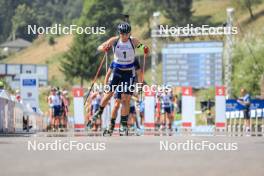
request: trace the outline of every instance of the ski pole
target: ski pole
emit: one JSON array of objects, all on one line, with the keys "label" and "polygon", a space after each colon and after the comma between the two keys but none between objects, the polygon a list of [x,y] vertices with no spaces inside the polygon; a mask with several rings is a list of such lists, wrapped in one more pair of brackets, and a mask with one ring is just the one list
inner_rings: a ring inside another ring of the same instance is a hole
[{"label": "ski pole", "polygon": [[148,55],[144,54],[143,60],[143,64],[142,77],[142,89],[140,95],[140,99],[142,102],[143,98],[143,94],[142,96],[143,92],[142,94],[143,90],[144,82],[144,76],[145,68],[146,56]]},{"label": "ski pole", "polygon": [[107,53],[106,51],[101,61],[100,65],[94,78],[91,86],[85,99],[84,104],[85,105],[91,92],[91,90],[92,90],[95,83],[97,79],[101,69],[105,60]]}]

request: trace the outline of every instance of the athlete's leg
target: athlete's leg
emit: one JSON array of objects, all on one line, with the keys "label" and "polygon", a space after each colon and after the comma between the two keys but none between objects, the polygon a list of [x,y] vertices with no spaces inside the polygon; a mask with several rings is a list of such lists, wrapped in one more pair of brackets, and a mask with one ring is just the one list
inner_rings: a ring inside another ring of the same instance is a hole
[{"label": "athlete's leg", "polygon": [[129,114],[130,102],[131,95],[129,94],[123,94],[122,101],[121,115],[124,116]]},{"label": "athlete's leg", "polygon": [[137,121],[136,116],[135,106],[130,106],[129,115],[129,122],[130,128],[134,129],[135,123]]},{"label": "athlete's leg", "polygon": [[49,110],[50,118],[50,129],[52,130],[54,127],[54,108],[52,107],[51,106]]},{"label": "athlete's leg", "polygon": [[116,119],[118,110],[120,106],[121,102],[122,95],[121,92],[116,92],[115,95],[115,101],[113,109],[111,113],[111,119]]},{"label": "athlete's leg", "polygon": [[134,111],[132,114],[132,123],[131,121],[132,125],[133,129],[135,125],[137,120],[136,117],[136,115]]},{"label": "athlete's leg", "polygon": [[169,129],[172,129],[172,125],[174,120],[174,114],[172,113],[170,113],[170,120],[169,124],[170,122],[169,126],[170,124]]},{"label": "athlete's leg", "polygon": [[64,128],[67,129],[68,125],[68,106],[66,106],[64,112],[65,113],[64,118]]},{"label": "athlete's leg", "polygon": [[[109,92],[105,93],[101,102],[99,109],[93,114],[92,121],[94,121],[94,122],[99,118],[100,118],[103,112],[105,107],[108,103],[112,96],[113,96],[114,92]],[[90,124],[90,121],[89,122]]]},{"label": "athlete's leg", "polygon": [[167,125],[166,123],[167,129],[171,129],[171,108],[169,107],[167,107],[165,113],[166,111],[166,117]]},{"label": "athlete's leg", "polygon": [[106,105],[107,105],[109,101],[113,95],[118,85],[120,84],[122,75],[120,71],[121,70],[118,70],[114,69],[113,72],[113,79],[110,81],[109,86],[110,90],[104,94],[104,95],[101,101],[99,109],[93,116],[92,121],[94,121],[98,118],[100,118]]},{"label": "athlete's leg", "polygon": [[139,101],[139,109],[140,121],[140,125],[144,125],[144,111],[145,109],[143,105],[144,105],[142,101],[143,101],[142,99],[140,103]]},{"label": "athlete's leg", "polygon": [[100,118],[99,117],[96,121],[95,126],[95,131],[100,131],[101,129],[101,123],[102,119]]},{"label": "athlete's leg", "polygon": [[140,122],[143,127],[144,123],[144,111],[140,112]]},{"label": "athlete's leg", "polygon": [[57,115],[55,118],[55,128],[58,129],[59,125],[59,117]]},{"label": "athlete's leg", "polygon": [[172,118],[171,113],[168,113],[167,117],[168,115],[168,126],[167,124],[169,130],[170,128],[171,130],[171,123],[172,119],[171,121]]},{"label": "athlete's leg", "polygon": [[103,134],[103,135],[107,134],[112,135],[113,131],[114,131],[115,125],[117,114],[118,111],[121,103],[121,92],[115,92],[115,96],[114,94],[115,100],[113,109],[111,113],[111,117],[110,122],[109,129],[106,129]]},{"label": "athlete's leg", "polygon": [[133,114],[131,113],[129,113],[128,120],[128,128],[131,129],[133,125]]},{"label": "athlete's leg", "polygon": [[140,128],[140,110],[138,106],[138,103],[135,107],[135,111],[136,115],[135,113],[136,119],[136,126],[139,130]]},{"label": "athlete's leg", "polygon": [[169,115],[166,111],[165,114],[165,128],[167,129],[168,128],[169,120]]},{"label": "athlete's leg", "polygon": [[166,119],[165,121],[166,118],[165,113],[165,109],[166,108],[162,107],[161,121],[161,123],[160,130],[164,130],[162,129],[164,128],[166,124]]},{"label": "athlete's leg", "polygon": [[129,114],[130,106],[130,100],[131,96],[133,93],[131,89],[129,89],[132,84],[133,86],[134,82],[135,76],[133,71],[129,71],[122,74],[121,84],[123,85],[123,90],[122,101],[121,116],[120,131],[120,135],[127,135],[128,133],[128,125],[127,123]]},{"label": "athlete's leg", "polygon": [[174,105],[173,103],[171,107],[170,120],[170,125],[171,125],[170,129],[172,129],[172,125],[174,121],[174,117],[175,111]]},{"label": "athlete's leg", "polygon": [[110,126],[109,127],[109,131],[111,134],[114,130],[116,120],[117,114],[117,112],[120,106],[121,100],[120,99],[116,99],[115,102],[111,115]]},{"label": "athlete's leg", "polygon": [[65,116],[64,107],[61,113],[60,120],[60,126],[63,130],[65,122],[64,118],[65,120]]},{"label": "athlete's leg", "polygon": [[127,134],[128,126],[127,122],[128,120],[129,111],[130,99],[131,95],[127,94],[124,94],[122,98],[122,99],[121,103],[122,101],[121,116],[120,131],[120,135],[125,135]]}]

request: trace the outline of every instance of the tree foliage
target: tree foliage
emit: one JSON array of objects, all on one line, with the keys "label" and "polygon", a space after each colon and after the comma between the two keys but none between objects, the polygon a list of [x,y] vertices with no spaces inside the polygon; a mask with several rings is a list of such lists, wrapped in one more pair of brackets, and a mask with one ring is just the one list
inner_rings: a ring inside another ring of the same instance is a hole
[{"label": "tree foliage", "polygon": [[184,25],[190,22],[192,15],[192,0],[176,0],[178,1],[172,0],[147,0],[149,1],[136,0],[132,1],[128,0],[123,0],[124,7],[124,11],[125,13],[130,15],[131,22],[135,25],[140,26],[144,26],[142,25],[147,24],[148,32],[147,30],[148,34],[146,37],[150,37],[151,24],[151,20],[154,12],[159,11],[172,23],[170,24],[181,26],[179,25]]},{"label": "tree foliage", "polygon": [[[74,20],[79,18],[81,13],[82,5],[82,0],[73,0],[75,1],[67,0],[44,0],[46,1],[40,0],[1,0],[0,3],[0,43],[7,40],[10,40],[14,31],[15,31],[18,36],[22,38],[31,40],[35,37],[25,35],[25,30],[21,25],[22,23],[29,22],[34,22],[35,25],[45,27],[51,26],[55,23],[66,24],[70,24]],[[28,16],[31,14],[33,16]]]},{"label": "tree foliage", "polygon": [[95,74],[100,62],[97,52],[98,45],[107,39],[115,34],[117,24],[120,20],[120,15],[123,9],[121,1],[113,0],[86,0],[84,4],[82,15],[79,22],[79,26],[86,27],[84,26],[97,27],[105,27],[106,33],[103,35],[89,34],[91,35],[83,34],[76,34],[74,40],[73,44],[69,52],[65,56],[64,60],[62,61],[61,68],[62,72],[66,75],[67,79],[72,80],[77,78],[81,80],[79,81],[82,87],[84,81],[92,78]]},{"label": "tree foliage", "polygon": [[36,34],[32,34],[30,36],[27,31],[27,26],[30,25],[34,25],[36,21],[36,17],[34,10],[27,6],[28,5],[23,4],[18,6],[15,11],[15,14],[12,19],[13,33],[15,39],[15,37],[17,38],[21,37],[29,41],[32,41],[36,36]]},{"label": "tree foliage", "polygon": [[254,5],[260,4],[260,3],[264,1],[261,0],[232,0],[232,4],[236,7],[242,9],[247,9],[250,15],[250,18],[253,19],[254,19],[254,16],[253,9],[252,9]]},{"label": "tree foliage", "polygon": [[[253,39],[252,38],[250,42],[245,40],[239,44],[241,45],[237,45],[235,49],[234,48],[233,63],[234,67],[233,68],[233,72],[232,83],[234,90],[234,95],[239,96],[239,92],[241,88],[244,88],[248,90],[253,95],[259,95],[260,93],[260,81],[262,76],[264,72],[264,51],[262,47],[264,43],[264,40],[258,39]],[[245,43],[247,42],[248,44]]]},{"label": "tree foliage", "polygon": [[192,14],[192,0],[176,0],[178,1],[172,0],[165,0],[161,2],[160,3],[160,4],[162,12],[166,18],[170,19],[172,23],[176,25],[176,24],[180,26],[180,25],[184,25],[191,21]]}]

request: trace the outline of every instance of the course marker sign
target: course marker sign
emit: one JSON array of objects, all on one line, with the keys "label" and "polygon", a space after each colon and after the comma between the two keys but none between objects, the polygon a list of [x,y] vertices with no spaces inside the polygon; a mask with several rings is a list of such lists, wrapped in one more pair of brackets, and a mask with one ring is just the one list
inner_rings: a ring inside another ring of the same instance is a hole
[{"label": "course marker sign", "polygon": [[73,88],[72,91],[73,96],[74,110],[74,127],[76,131],[83,131],[85,126],[84,123],[84,107],[83,105],[84,101],[83,97],[84,93],[82,88]]},{"label": "course marker sign", "polygon": [[226,117],[225,119],[226,111],[226,106],[225,91],[225,87],[223,86],[217,86],[215,90],[215,114],[216,112],[215,121],[215,127],[218,128],[225,128],[226,126]]},{"label": "course marker sign", "polygon": [[193,97],[192,91],[192,87],[182,87],[182,127],[186,128],[190,128],[195,126],[195,97]]}]

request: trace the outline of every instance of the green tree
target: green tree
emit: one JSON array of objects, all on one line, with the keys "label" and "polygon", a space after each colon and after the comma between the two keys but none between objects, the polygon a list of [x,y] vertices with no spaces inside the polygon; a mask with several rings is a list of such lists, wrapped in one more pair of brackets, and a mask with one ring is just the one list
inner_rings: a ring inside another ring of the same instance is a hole
[{"label": "green tree", "polygon": [[15,14],[15,10],[17,6],[22,2],[18,0],[17,1],[3,0],[1,1],[0,2],[0,36],[0,43],[6,40],[10,35],[10,31],[12,31],[12,23],[10,19],[12,19],[13,15]]},{"label": "green tree", "polygon": [[94,76],[99,65],[99,61],[97,53],[97,48],[99,44],[115,34],[116,26],[118,22],[123,9],[121,1],[113,0],[85,0],[82,15],[79,22],[79,26],[86,27],[86,26],[95,27],[105,27],[106,33],[103,35],[89,34],[91,35],[83,34],[75,34],[74,42],[69,52],[66,53],[64,58],[61,64],[61,70],[65,75],[68,80],[72,80],[77,78],[80,79],[80,85],[83,86],[84,80],[88,80]]},{"label": "green tree", "polygon": [[[123,0],[124,8],[124,13],[130,15],[130,19],[133,25],[142,26],[146,24],[147,24],[147,29],[148,29],[146,37],[150,37],[151,25],[151,19],[154,12],[159,10],[158,5],[157,7],[158,1],[156,0],[150,0],[146,2],[147,1],[137,0],[132,1],[130,0]],[[147,2],[147,6],[146,4]],[[132,7],[134,8],[131,8]]]},{"label": "green tree", "polygon": [[13,33],[13,38],[20,37],[27,40],[31,41],[38,35],[36,34],[28,34],[28,30],[27,26],[30,25],[37,25],[36,23],[36,19],[34,10],[27,6],[28,5],[23,4],[18,6],[12,19]]},{"label": "green tree", "polygon": [[[261,78],[264,72],[264,51],[262,47],[264,43],[264,40],[255,40],[253,39],[249,42],[244,40],[234,49],[233,64],[233,71],[232,82],[234,89],[234,94],[239,97],[239,92],[241,88],[244,88],[254,95],[259,95],[260,93],[260,84]],[[252,51],[252,54],[249,49],[249,48],[249,46]],[[246,42],[248,42],[248,47],[246,43]]]},{"label": "green tree", "polygon": [[166,18],[170,19],[173,24],[184,25],[185,25],[191,20],[192,14],[193,13],[191,9],[192,9],[192,0],[176,0],[178,1],[172,0],[165,0],[160,2],[160,7],[162,11],[162,12]]},{"label": "green tree", "polygon": [[243,9],[247,9],[250,15],[250,18],[253,19],[254,19],[253,8],[252,10],[253,5],[255,5],[259,4],[263,2],[262,0],[232,0],[232,2],[234,5],[234,6],[239,8],[243,10]]},{"label": "green tree", "polygon": [[191,19],[192,15],[192,0],[163,0],[165,1],[157,0],[136,0],[132,1],[128,0],[123,0],[124,8],[124,12],[130,15],[130,17],[132,24],[139,26],[143,26],[143,25],[147,24],[147,30],[148,28],[147,34],[149,34],[144,37],[150,37],[151,25],[151,21],[153,13],[157,11],[161,11],[162,14],[168,19],[169,19],[172,24],[183,25],[187,24]]},{"label": "green tree", "polygon": [[65,4],[65,9],[64,7],[63,13],[64,23],[68,24],[71,23],[73,22],[71,21],[80,17],[83,5],[83,0],[75,0],[73,1],[71,0],[69,1]]},{"label": "green tree", "polygon": [[[79,0],[71,1],[73,0],[32,0],[1,0],[0,3],[0,43],[6,40],[10,40],[13,35],[14,30],[18,30],[18,34],[22,34],[24,33],[22,28],[14,29],[14,25],[12,19],[15,15],[18,6],[26,5],[27,9],[33,10],[35,15],[31,17],[35,19],[34,23],[43,27],[52,26],[54,23],[67,24],[73,23],[71,21],[80,17],[83,1]],[[23,18],[18,15],[17,14],[15,18]],[[33,36],[28,36],[31,40]],[[26,36],[22,37],[25,38]],[[21,14],[21,8],[20,11]],[[20,23],[20,21],[17,22]]]}]

